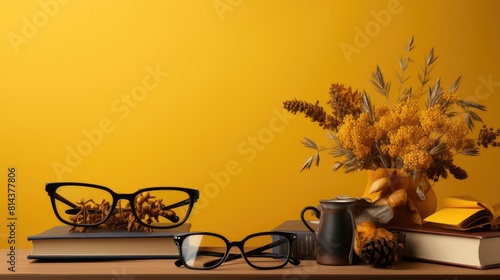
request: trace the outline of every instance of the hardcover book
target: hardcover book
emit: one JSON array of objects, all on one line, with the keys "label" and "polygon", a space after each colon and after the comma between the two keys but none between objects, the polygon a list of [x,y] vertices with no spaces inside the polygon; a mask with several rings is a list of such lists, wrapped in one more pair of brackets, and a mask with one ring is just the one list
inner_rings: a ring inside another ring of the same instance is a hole
[{"label": "hardcover book", "polygon": [[500,231],[461,231],[437,227],[431,224],[420,225],[390,228],[406,234],[406,242],[403,257],[411,258],[433,262],[452,265],[483,269],[500,266]]},{"label": "hardcover book", "polygon": [[444,199],[444,208],[438,211],[424,219],[425,222],[428,222],[440,227],[466,231],[467,230],[478,228],[495,230],[499,228],[500,222],[500,203],[491,206],[475,199],[475,198],[468,196],[453,196]]},{"label": "hardcover book", "polygon": [[50,260],[83,260],[106,259],[167,259],[179,257],[178,250],[173,240],[173,236],[178,233],[189,232],[191,225],[190,223],[185,223],[177,228],[167,229],[156,229],[152,232],[135,231],[131,232],[126,231],[94,230],[87,232],[68,232],[68,226],[57,226],[36,235],[28,236],[28,241],[32,241],[32,252],[27,259]]},{"label": "hardcover book", "polygon": [[[292,245],[291,252],[291,256],[296,258],[300,260],[312,260],[316,259],[316,235],[307,229],[301,220],[287,220],[272,230],[275,231],[279,231],[295,233],[297,236],[297,240]],[[312,224],[313,228],[316,225]]]}]

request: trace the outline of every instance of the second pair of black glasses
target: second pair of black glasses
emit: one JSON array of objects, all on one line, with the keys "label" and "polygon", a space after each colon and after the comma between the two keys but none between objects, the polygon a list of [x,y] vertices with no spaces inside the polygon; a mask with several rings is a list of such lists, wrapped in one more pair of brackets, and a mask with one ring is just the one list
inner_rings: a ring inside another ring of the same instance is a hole
[{"label": "second pair of black glasses", "polygon": [[[284,267],[288,263],[296,265],[300,264],[299,260],[291,256],[292,243],[296,241],[296,234],[288,232],[283,232],[273,231],[271,232],[262,232],[252,234],[237,242],[231,242],[223,236],[219,234],[208,232],[193,232],[174,235],[174,241],[178,247],[180,259],[175,262],[175,266],[184,266],[191,269],[207,270],[215,268],[226,262],[243,258],[251,267],[259,269],[275,269]],[[242,254],[230,253],[231,247],[238,247]]]},{"label": "second pair of black glasses", "polygon": [[[141,189],[131,194],[119,194],[106,187],[93,184],[73,182],[46,183],[46,190],[50,198],[53,209],[56,216],[60,221],[68,225],[86,227],[94,227],[104,223],[110,218],[110,216],[119,212],[131,212],[134,216],[136,221],[140,224],[147,227],[160,229],[177,227],[186,221],[192,209],[194,204],[199,199],[199,191],[194,189],[178,187],[153,187]],[[122,206],[118,201],[123,200],[129,201],[126,205]]]}]

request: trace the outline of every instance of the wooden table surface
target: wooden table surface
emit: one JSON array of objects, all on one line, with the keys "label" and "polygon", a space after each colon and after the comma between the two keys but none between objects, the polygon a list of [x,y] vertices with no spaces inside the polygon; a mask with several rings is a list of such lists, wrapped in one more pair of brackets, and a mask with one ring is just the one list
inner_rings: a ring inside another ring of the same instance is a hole
[{"label": "wooden table surface", "polygon": [[259,270],[249,267],[244,261],[224,264],[214,270],[200,271],[176,267],[173,260],[127,260],[72,262],[44,262],[28,260],[29,250],[17,250],[15,273],[8,270],[9,265],[6,256],[7,250],[1,250],[1,264],[0,279],[64,279],[75,280],[79,279],[106,280],[135,280],[146,279],[150,280],[161,279],[173,280],[178,279],[272,279],[293,280],[320,279],[403,279],[407,280],[420,279],[458,280],[467,279],[500,279],[500,268],[483,270],[403,260],[395,269],[379,269],[366,265],[338,266],[329,266],[319,265],[314,261],[302,261],[299,266],[288,265],[284,268],[273,270]]}]

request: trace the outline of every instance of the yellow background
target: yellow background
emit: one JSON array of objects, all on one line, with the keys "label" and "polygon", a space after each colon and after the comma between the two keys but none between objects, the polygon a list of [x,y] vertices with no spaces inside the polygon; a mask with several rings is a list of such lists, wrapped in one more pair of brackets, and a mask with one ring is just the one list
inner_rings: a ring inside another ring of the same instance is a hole
[{"label": "yellow background", "polygon": [[[325,131],[301,116],[294,116],[282,111],[282,101],[295,98],[326,103],[331,82],[340,82],[370,93],[374,102],[381,101],[368,81],[377,63],[397,88],[393,72],[398,69],[397,59],[412,35],[416,38],[411,69],[413,82],[426,54],[433,46],[439,57],[433,75],[441,77],[445,88],[462,74],[461,96],[478,100],[489,108],[481,115],[487,124],[500,127],[500,67],[499,1],[388,1],[323,1],[209,0],[187,1],[75,1],[38,0],[34,1],[2,1],[0,5],[0,127],[2,131],[0,154],[3,183],[0,205],[1,221],[7,224],[7,167],[17,167],[17,248],[31,248],[26,238],[58,224],[43,186],[49,181],[81,181],[105,185],[119,192],[131,192],[146,186],[175,185],[200,189],[202,197],[190,219],[194,230],[215,231],[235,240],[253,232],[271,229],[286,219],[296,219],[305,205],[316,205],[318,200],[342,194],[360,197],[365,185],[365,173],[344,174],[330,169],[335,160],[324,153],[321,167],[299,173],[302,163],[312,153],[299,142],[304,135],[323,145],[329,145]],[[490,203],[498,202],[497,161],[500,151],[489,149],[480,157],[457,157],[456,162],[469,172],[467,181],[443,180],[434,186],[439,198],[452,194],[469,194]],[[1,226],[1,248],[6,248],[7,227]],[[80,159],[67,160],[78,147],[85,153]],[[64,165],[68,168],[58,175],[53,164]],[[145,80],[150,89],[139,92]],[[86,134],[94,135],[92,144]],[[151,70],[159,75],[152,79]]]}]

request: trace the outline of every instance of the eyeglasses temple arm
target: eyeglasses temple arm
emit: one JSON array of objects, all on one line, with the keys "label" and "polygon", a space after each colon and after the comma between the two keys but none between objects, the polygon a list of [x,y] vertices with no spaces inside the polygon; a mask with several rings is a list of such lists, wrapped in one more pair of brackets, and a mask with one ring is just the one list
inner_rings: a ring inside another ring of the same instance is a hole
[{"label": "eyeglasses temple arm", "polygon": [[[167,213],[163,215],[163,217],[175,223],[179,222],[180,219],[173,210],[167,210]],[[65,210],[65,213],[71,215],[75,215],[77,214],[82,210],[75,205],[72,209],[69,209]],[[87,212],[91,214],[100,213],[102,213],[102,210],[98,209],[87,209]],[[131,211],[131,208],[122,208],[121,210],[125,212],[126,211]],[[114,209],[113,214],[118,212],[118,210]],[[163,207],[162,210],[164,209]]]},{"label": "eyeglasses temple arm", "polygon": [[289,261],[291,264],[296,266],[300,264],[300,260],[290,256],[289,259]]},{"label": "eyeglasses temple arm", "polygon": [[[193,254],[189,254],[189,256],[183,258],[186,259],[190,259],[194,256],[193,255],[196,257],[200,255],[209,256],[220,257],[222,257],[217,260],[220,261],[225,254],[223,253],[208,251],[197,251]],[[183,264],[183,263],[181,259],[179,259],[175,261],[175,265],[178,267],[182,266]],[[240,256],[240,254],[229,254],[229,256],[237,255]],[[211,261],[210,263],[212,263]],[[206,265],[205,263],[204,265]]]},{"label": "eyeglasses temple arm", "polygon": [[[190,197],[189,199],[184,200],[164,207],[160,210],[168,210],[174,208],[180,207],[189,204],[191,201]],[[55,199],[56,199],[60,201],[73,208],[78,208],[78,206],[66,199],[60,195],[56,193],[54,195]]]},{"label": "eyeglasses temple arm", "polygon": [[[286,240],[282,239],[257,248],[247,252],[246,254],[251,254],[260,253],[265,250],[273,248],[286,242]],[[243,256],[240,254],[230,254],[226,259],[224,262],[235,260],[240,258]],[[296,265],[300,264],[300,262],[297,258],[289,257],[289,260],[291,264]],[[218,259],[205,263],[204,266],[211,266],[220,261],[220,259]]]},{"label": "eyeglasses temple arm", "polygon": [[77,205],[76,205],[70,201],[66,199],[62,196],[56,193],[54,193],[54,198],[73,208],[77,208]]},{"label": "eyeglasses temple arm", "polygon": [[[189,198],[182,201],[162,207],[161,210],[167,210],[172,212],[167,215],[163,216],[173,222],[178,222],[180,217],[176,216],[175,211],[171,210],[169,209],[171,209],[183,206],[191,203],[191,198]],[[64,203],[73,208],[74,209],[69,209],[64,212],[68,214],[72,215],[77,214],[80,210],[77,205],[74,204],[68,200],[56,193],[54,195],[56,199]],[[95,210],[96,212],[100,212],[100,210]]]},{"label": "eyeglasses temple arm", "polygon": [[189,198],[182,201],[172,204],[162,207],[161,210],[168,210],[179,207],[186,205],[191,203],[191,199]]},{"label": "eyeglasses temple arm", "polygon": [[162,207],[161,210],[164,210],[168,212],[163,216],[166,218],[170,220],[175,223],[179,221],[179,217],[176,215],[175,211],[171,210],[172,209],[186,205],[191,203],[191,198],[189,198],[182,201],[172,204]]},{"label": "eyeglasses temple arm", "polygon": [[[175,213],[175,212],[171,210],[166,210],[172,212],[170,213],[166,213],[163,217],[173,222],[173,223],[177,223],[180,219],[179,218]],[[76,205],[75,208],[65,210],[65,213],[69,215],[74,215],[78,214],[81,210],[80,208],[76,208]],[[87,209],[87,212],[90,214],[102,213],[102,210],[98,209]],[[122,208],[121,210],[125,212],[126,211],[131,211],[131,208]],[[118,210],[114,209],[113,214],[118,212]]]}]

